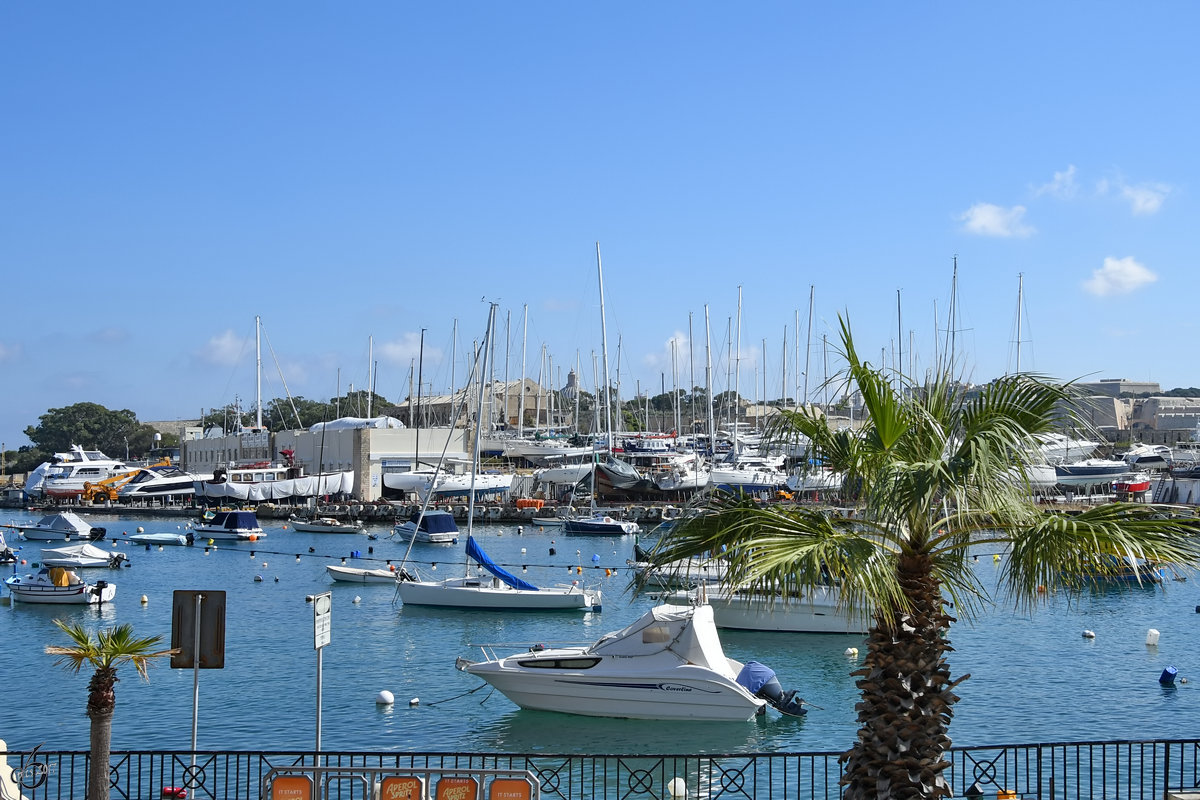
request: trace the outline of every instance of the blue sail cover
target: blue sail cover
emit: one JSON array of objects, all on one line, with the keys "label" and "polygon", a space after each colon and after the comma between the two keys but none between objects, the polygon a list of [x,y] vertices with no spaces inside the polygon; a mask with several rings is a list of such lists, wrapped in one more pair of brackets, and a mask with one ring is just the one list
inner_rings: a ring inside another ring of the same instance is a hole
[{"label": "blue sail cover", "polygon": [[490,558],[480,547],[472,536],[468,536],[466,547],[466,554],[486,570],[514,589],[534,591],[540,591],[539,588],[513,575],[494,563]]}]

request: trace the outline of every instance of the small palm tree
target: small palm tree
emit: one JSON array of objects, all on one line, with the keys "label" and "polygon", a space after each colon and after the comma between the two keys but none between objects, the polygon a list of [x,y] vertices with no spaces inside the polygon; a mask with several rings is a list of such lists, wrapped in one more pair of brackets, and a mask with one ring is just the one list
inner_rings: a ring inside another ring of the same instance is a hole
[{"label": "small palm tree", "polygon": [[175,650],[156,650],[163,637],[135,638],[131,624],[125,624],[98,631],[95,636],[80,624],[68,624],[56,618],[55,623],[71,639],[70,646],[48,645],[44,652],[61,657],[54,663],[77,673],[87,664],[96,669],[89,683],[87,715],[90,719],[90,760],[87,796],[93,800],[106,800],[109,796],[109,760],[111,747],[112,719],[115,707],[115,687],[118,666],[128,663],[133,664],[142,678],[148,680],[147,669],[156,659],[174,654]]},{"label": "small palm tree", "polygon": [[865,413],[857,430],[831,430],[822,414],[804,410],[780,414],[773,435],[777,440],[807,438],[814,456],[842,475],[846,508],[826,509],[758,504],[744,498],[715,494],[703,514],[676,528],[654,549],[653,564],[719,551],[728,559],[727,585],[787,594],[832,581],[840,585],[842,601],[872,616],[863,665],[854,672],[861,695],[858,738],[843,756],[845,798],[943,798],[952,793],[944,775],[956,684],[946,663],[952,614],[971,615],[992,598],[971,569],[970,547],[1007,548],[999,588],[1027,607],[1058,588],[1077,586],[1097,571],[1143,560],[1194,568],[1200,559],[1200,524],[1146,504],[1117,503],[1088,509],[1074,516],[1045,511],[1031,500],[1029,469],[1039,435],[1051,431],[1073,399],[1070,387],[1028,374],[1007,375],[970,399],[946,366],[920,384],[873,367],[857,356],[847,320],[840,321],[847,376],[860,390]]}]

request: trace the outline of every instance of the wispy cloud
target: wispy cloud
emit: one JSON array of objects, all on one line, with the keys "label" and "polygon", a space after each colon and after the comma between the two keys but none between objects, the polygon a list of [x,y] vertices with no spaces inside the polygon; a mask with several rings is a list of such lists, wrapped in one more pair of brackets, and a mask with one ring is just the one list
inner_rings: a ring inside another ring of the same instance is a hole
[{"label": "wispy cloud", "polygon": [[648,353],[641,359],[644,365],[666,375],[669,392],[674,376],[674,370],[678,368],[681,385],[686,386],[688,379],[688,337],[686,333],[676,331],[665,341],[661,351]]},{"label": "wispy cloud", "polygon": [[1008,238],[1013,237],[1025,238],[1035,233],[1035,228],[1022,222],[1027,208],[1019,205],[1007,208],[988,203],[977,203],[958,216],[957,220],[963,222],[963,229],[968,233],[976,235]]},{"label": "wispy cloud", "polygon": [[249,339],[245,337],[239,337],[230,329],[209,339],[203,349],[196,353],[196,357],[202,362],[216,366],[233,366],[239,363],[249,344]]},{"label": "wispy cloud", "polygon": [[13,361],[17,360],[22,355],[22,348],[20,344],[12,344],[0,341],[0,362]]},{"label": "wispy cloud", "polygon": [[1100,296],[1121,295],[1130,293],[1144,285],[1156,281],[1158,276],[1131,257],[1118,258],[1106,257],[1102,267],[1093,272],[1092,277],[1082,284],[1087,292]]},{"label": "wispy cloud", "polygon": [[1131,212],[1136,216],[1149,216],[1158,212],[1173,189],[1171,185],[1160,182],[1145,182],[1136,185],[1130,184],[1119,178],[1112,181],[1104,178],[1096,183],[1097,194],[1102,196],[1113,192],[1130,204]]},{"label": "wispy cloud", "polygon": [[1068,199],[1075,196],[1078,189],[1075,179],[1077,168],[1073,165],[1069,165],[1065,171],[1055,172],[1053,178],[1050,182],[1034,188],[1033,193],[1035,197],[1048,195],[1062,199]]},{"label": "wispy cloud", "polygon": [[1145,183],[1137,186],[1124,185],[1120,188],[1122,197],[1130,203],[1132,212],[1136,216],[1142,216],[1155,214],[1159,211],[1171,189],[1168,185],[1160,183]]},{"label": "wispy cloud", "polygon": [[421,348],[421,336],[419,332],[407,332],[397,339],[377,345],[380,359],[386,363],[406,366],[411,362],[421,357],[426,364],[437,364],[441,362],[442,356],[442,349],[426,346],[422,357]]}]

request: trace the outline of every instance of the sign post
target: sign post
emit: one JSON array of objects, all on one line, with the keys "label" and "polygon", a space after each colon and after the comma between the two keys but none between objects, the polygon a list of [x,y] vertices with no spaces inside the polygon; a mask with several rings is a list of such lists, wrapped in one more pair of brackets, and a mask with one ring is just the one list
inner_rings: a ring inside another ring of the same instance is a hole
[{"label": "sign post", "polygon": [[171,657],[170,668],[193,668],[193,711],[191,745],[193,766],[196,758],[198,721],[199,669],[222,669],[224,664],[225,591],[175,590],[173,594],[171,647],[177,652]]},{"label": "sign post", "polygon": [[317,652],[316,691],[316,727],[315,752],[318,758],[321,750],[322,715],[322,662],[323,648],[331,642],[331,591],[316,595],[313,599],[314,619],[314,646]]}]

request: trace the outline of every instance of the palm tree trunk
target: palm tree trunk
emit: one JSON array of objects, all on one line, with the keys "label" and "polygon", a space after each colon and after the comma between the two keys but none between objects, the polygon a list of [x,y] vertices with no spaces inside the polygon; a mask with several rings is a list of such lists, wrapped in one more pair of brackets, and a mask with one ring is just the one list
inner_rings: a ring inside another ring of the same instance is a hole
[{"label": "palm tree trunk", "polygon": [[88,800],[110,800],[110,756],[113,712],[115,708],[115,684],[117,680],[115,668],[98,668],[89,683],[89,693],[87,714],[90,720],[90,757],[88,773]]},{"label": "palm tree trunk", "polygon": [[899,580],[912,606],[911,612],[879,613],[869,634],[864,667],[854,672],[863,699],[857,706],[859,726],[858,741],[840,758],[847,765],[841,783],[846,786],[844,800],[873,800],[880,798],[936,800],[952,793],[942,774],[949,765],[943,754],[952,745],[947,733],[957,696],[950,690],[960,681],[952,681],[944,656],[951,648],[945,636],[953,619],[945,611],[938,581],[932,576],[932,560],[925,554],[911,554],[900,557],[897,568]]}]

